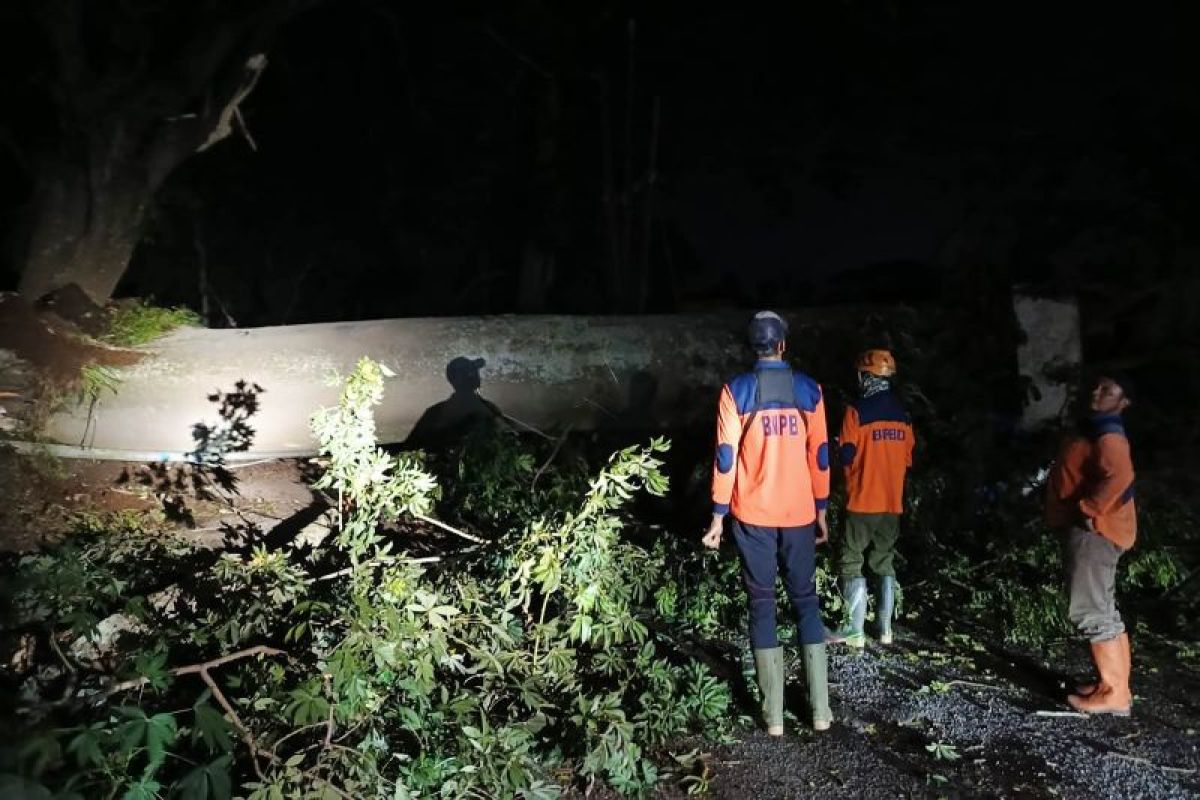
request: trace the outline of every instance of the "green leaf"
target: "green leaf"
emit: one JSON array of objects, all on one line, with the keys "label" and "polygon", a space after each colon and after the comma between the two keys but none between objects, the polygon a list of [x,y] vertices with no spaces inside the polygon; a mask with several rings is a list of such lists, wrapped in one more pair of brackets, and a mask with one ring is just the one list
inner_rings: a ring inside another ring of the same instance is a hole
[{"label": "green leaf", "polygon": [[103,755],[100,746],[101,732],[102,728],[100,724],[96,724],[82,730],[68,743],[66,751],[74,756],[77,764],[82,768],[86,768],[90,766],[98,766],[103,763]]},{"label": "green leaf", "polygon": [[167,669],[167,653],[161,649],[155,652],[139,654],[135,659],[135,670],[139,676],[145,677],[152,688],[157,691],[162,691],[169,686],[171,678]]},{"label": "green leaf", "polygon": [[162,785],[150,777],[145,777],[140,780],[130,785],[126,792],[122,797],[122,800],[158,800],[159,796],[158,792],[162,789]]},{"label": "green leaf", "polygon": [[230,800],[232,793],[230,773],[231,754],[226,754],[208,764],[197,767],[188,773],[175,787],[182,800]]},{"label": "green leaf", "polygon": [[593,624],[593,620],[591,616],[587,614],[578,614],[573,621],[570,631],[570,636],[574,639],[583,643],[588,642],[591,637]]},{"label": "green leaf", "polygon": [[292,701],[285,707],[284,712],[296,726],[301,726],[311,724],[324,720],[328,713],[329,705],[326,699],[316,693],[317,689],[311,685],[298,688],[291,693]]},{"label": "green leaf", "polygon": [[232,727],[222,714],[208,702],[209,693],[207,690],[193,707],[195,719],[192,735],[193,742],[202,742],[210,753],[223,752],[229,752],[232,748],[231,731]]},{"label": "green leaf", "polygon": [[159,713],[149,719],[146,732],[146,743],[150,765],[148,769],[152,771],[165,760],[167,748],[175,742],[178,733],[175,719],[170,713]]},{"label": "green leaf", "polygon": [[167,713],[160,713],[148,718],[140,708],[122,706],[116,710],[128,720],[119,727],[118,733],[122,751],[127,755],[131,755],[144,745],[148,756],[146,774],[151,775],[165,760],[167,747],[175,742],[177,735],[177,727],[174,717]]}]

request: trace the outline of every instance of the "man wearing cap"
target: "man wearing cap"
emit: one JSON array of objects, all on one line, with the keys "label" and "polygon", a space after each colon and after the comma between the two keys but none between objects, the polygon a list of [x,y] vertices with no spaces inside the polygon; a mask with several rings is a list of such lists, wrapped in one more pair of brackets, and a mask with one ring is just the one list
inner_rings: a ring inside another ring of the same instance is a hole
[{"label": "man wearing cap", "polygon": [[867,602],[867,584],[862,572],[865,559],[879,580],[877,612],[880,643],[892,643],[892,618],[895,605],[895,577],[894,562],[906,475],[913,462],[914,434],[909,415],[892,390],[891,381],[896,372],[896,362],[889,350],[873,349],[862,353],[857,362],[859,397],[846,408],[840,436],[839,454],[847,485],[846,523],[839,554],[840,589],[846,605],[846,624],[829,639],[857,648],[865,647],[864,627]]},{"label": "man wearing cap", "polygon": [[740,555],[749,608],[749,628],[767,733],[778,736],[783,734],[784,661],[776,630],[776,578],[781,572],[786,591],[796,615],[815,730],[827,730],[833,720],[828,701],[824,635],[815,583],[815,544],[827,541],[826,508],[830,485],[825,412],[821,388],[810,376],[792,371],[782,357],[786,349],[787,325],[775,312],[765,311],[757,313],[749,325],[749,341],[758,360],[753,371],[739,375],[723,386],[719,403],[716,450],[712,481],[713,517],[703,540],[707,547],[718,548],[727,514]]},{"label": "man wearing cap", "polygon": [[1067,698],[1072,708],[1088,713],[1127,716],[1133,707],[1130,687],[1131,653],[1129,638],[1115,602],[1116,569],[1120,558],[1135,543],[1137,527],[1134,499],[1134,473],[1129,445],[1121,414],[1131,403],[1132,386],[1128,379],[1107,376],[1097,379],[1090,396],[1090,414],[1077,434],[1065,438],[1047,481],[1046,522],[1062,535],[1070,619],[1090,641],[1092,658],[1099,678],[1095,683],[1079,687]]}]

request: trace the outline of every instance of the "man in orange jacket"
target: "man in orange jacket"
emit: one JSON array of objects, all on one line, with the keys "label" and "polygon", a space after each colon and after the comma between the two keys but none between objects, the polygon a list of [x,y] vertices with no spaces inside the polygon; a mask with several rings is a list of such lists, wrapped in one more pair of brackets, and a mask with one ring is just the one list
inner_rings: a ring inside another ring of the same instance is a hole
[{"label": "man in orange jacket", "polygon": [[826,418],[821,387],[807,375],[792,371],[783,359],[788,326],[774,311],[759,312],[750,323],[749,339],[758,360],[753,371],[736,376],[722,388],[719,404],[716,453],[712,481],[713,517],[703,541],[707,547],[718,548],[727,514],[733,517],[731,525],[742,562],[749,607],[749,629],[767,731],[771,736],[783,734],[784,661],[776,630],[776,577],[780,572],[797,619],[815,731],[828,729],[833,720],[828,701],[826,652],[815,584],[815,544],[827,541],[826,510],[830,484]]},{"label": "man in orange jacket", "polygon": [[889,350],[873,349],[862,353],[857,362],[859,398],[847,406],[841,431],[839,453],[847,484],[846,524],[839,555],[840,587],[846,606],[847,623],[829,639],[858,648],[865,647],[864,626],[867,602],[867,584],[862,572],[866,550],[870,548],[868,560],[871,571],[880,579],[877,611],[880,643],[892,643],[892,619],[895,603],[895,582],[894,560],[907,470],[911,467],[915,438],[909,415],[891,389],[891,381],[896,372],[896,362]]},{"label": "man in orange jacket", "polygon": [[1047,523],[1063,536],[1070,619],[1091,642],[1091,653],[1099,677],[1096,683],[1080,687],[1067,700],[1078,711],[1128,716],[1133,703],[1130,689],[1131,655],[1129,638],[1115,603],[1116,570],[1120,558],[1136,540],[1136,511],[1133,498],[1134,474],[1130,450],[1121,415],[1131,405],[1129,380],[1105,376],[1097,379],[1090,396],[1091,415],[1079,433],[1065,439],[1049,475],[1045,508]]}]

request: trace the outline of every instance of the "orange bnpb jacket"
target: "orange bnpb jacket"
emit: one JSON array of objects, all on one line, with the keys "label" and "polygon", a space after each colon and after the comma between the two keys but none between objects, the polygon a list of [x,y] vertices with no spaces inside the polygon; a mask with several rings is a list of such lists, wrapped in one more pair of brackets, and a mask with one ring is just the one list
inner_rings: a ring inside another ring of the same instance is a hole
[{"label": "orange bnpb jacket", "polygon": [[903,493],[906,474],[912,463],[915,438],[909,415],[891,391],[887,390],[852,402],[846,410],[841,431],[839,453],[847,484],[847,510],[858,513],[903,513]]},{"label": "orange bnpb jacket", "polygon": [[1134,500],[1134,473],[1129,442],[1119,414],[1089,420],[1082,435],[1071,436],[1064,441],[1048,477],[1045,509],[1046,521],[1052,528],[1081,524],[1085,518],[1091,519],[1095,530],[1122,549],[1130,549],[1135,542],[1137,531],[1136,508]]},{"label": "orange bnpb jacket", "polygon": [[759,361],[754,372],[738,375],[722,387],[718,411],[716,453],[712,482],[714,513],[731,513],[742,523],[767,527],[802,527],[815,522],[817,510],[826,507],[830,487],[827,431],[824,402],[820,386],[806,374],[792,371],[783,361]]}]

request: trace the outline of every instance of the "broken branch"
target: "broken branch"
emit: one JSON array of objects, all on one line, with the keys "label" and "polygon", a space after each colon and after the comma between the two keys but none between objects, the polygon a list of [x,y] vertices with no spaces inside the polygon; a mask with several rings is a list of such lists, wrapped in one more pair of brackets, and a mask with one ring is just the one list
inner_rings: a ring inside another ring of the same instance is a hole
[{"label": "broken branch", "polygon": [[572,427],[569,424],[558,440],[550,455],[538,469],[531,483],[531,491],[536,489],[536,484],[544,472],[554,460],[562,446],[568,437]]},{"label": "broken branch", "polygon": [[251,732],[242,722],[234,709],[211,676],[206,668],[199,670],[199,675],[211,692],[214,698],[224,711],[232,724],[238,729],[239,733],[251,752],[252,762],[256,773],[260,778],[266,780],[258,761],[260,753],[271,759],[272,754],[263,752]]},{"label": "broken branch", "polygon": [[[208,670],[216,668],[235,661],[257,655],[268,655],[272,656],[287,655],[284,651],[263,645],[259,645],[254,647],[228,654],[209,661],[188,665],[170,670],[168,674],[179,676],[198,673],[202,675]],[[150,679],[145,676],[116,683],[106,689],[105,694],[111,695],[137,688],[149,683]]]},{"label": "broken branch", "polygon": [[415,512],[411,512],[414,517],[468,540],[477,543],[486,543],[486,540],[467,533],[426,515]]},{"label": "broken branch", "polygon": [[946,683],[950,686],[960,686],[996,690],[1001,688],[991,684],[962,680],[952,680]]},{"label": "broken branch", "polygon": [[[197,148],[197,152],[201,152],[232,134],[235,116],[240,114],[239,104],[253,91],[267,64],[267,59],[264,54],[258,53],[249,57],[245,63],[241,84],[222,108],[209,135]],[[253,147],[253,139],[249,140]]]}]

